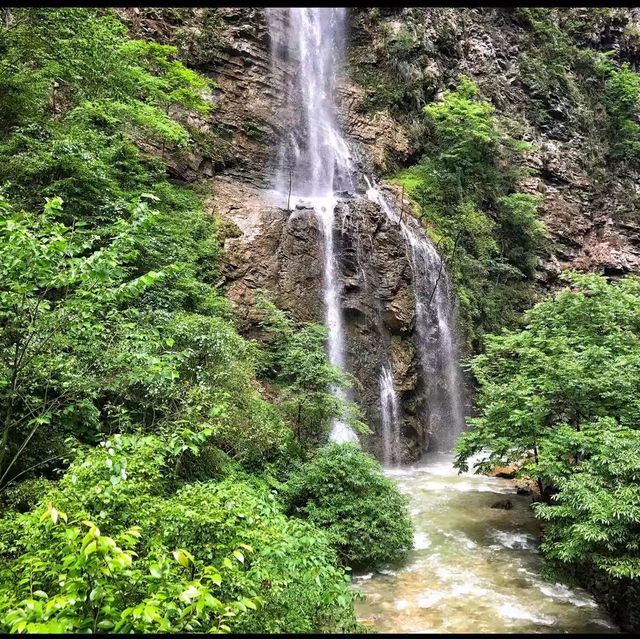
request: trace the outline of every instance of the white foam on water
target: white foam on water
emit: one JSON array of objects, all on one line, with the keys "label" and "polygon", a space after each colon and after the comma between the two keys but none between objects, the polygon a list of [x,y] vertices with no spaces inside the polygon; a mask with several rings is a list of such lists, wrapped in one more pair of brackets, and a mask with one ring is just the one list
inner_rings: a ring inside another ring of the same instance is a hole
[{"label": "white foam on water", "polygon": [[542,593],[551,598],[566,601],[577,607],[589,607],[596,608],[598,603],[586,594],[582,595],[559,583],[552,584],[541,582],[539,582],[534,584]]},{"label": "white foam on water", "polygon": [[533,550],[537,549],[537,541],[535,537],[528,533],[493,530],[490,535],[497,541],[499,545],[510,549]]},{"label": "white foam on water", "polygon": [[404,599],[400,599],[395,602],[395,608],[398,610],[404,610],[410,607],[410,602]]},{"label": "white foam on water", "polygon": [[438,591],[427,591],[422,594],[416,599],[416,603],[419,608],[430,608],[439,603],[445,597],[445,593]]},{"label": "white foam on water", "polygon": [[555,624],[556,620],[552,617],[537,614],[513,602],[506,602],[497,607],[497,612],[504,618],[516,620],[523,620],[530,621],[538,625],[551,626]]},{"label": "white foam on water", "polygon": [[417,532],[414,536],[414,550],[423,550],[428,548],[433,544],[429,538],[426,533],[422,532]]},{"label": "white foam on water", "polygon": [[459,544],[470,550],[477,548],[478,544],[472,540],[460,531],[453,531],[449,532],[444,532],[445,537],[452,539]]},{"label": "white foam on water", "polygon": [[[401,488],[410,498],[410,508],[415,526],[416,548],[393,578],[374,576],[362,584],[362,592],[375,594],[375,599],[358,604],[358,609],[366,608],[368,620],[382,610],[374,625],[376,631],[394,633],[426,628],[436,632],[569,632],[608,632],[616,629],[588,595],[580,589],[574,590],[565,585],[544,582],[539,572],[544,560],[537,552],[537,525],[523,506],[526,499],[513,495],[514,509],[507,511],[489,508],[492,498],[484,490],[490,490],[498,496],[504,490],[513,493],[513,482],[497,478],[461,476],[451,470],[452,455],[429,455],[408,472],[397,473]],[[449,477],[451,483],[469,484],[475,487],[476,494],[453,490],[437,490],[447,483]],[[427,549],[418,549],[426,538],[431,543]],[[436,469],[428,468],[432,460]]]},{"label": "white foam on water", "polygon": [[384,569],[379,569],[377,572],[380,574],[388,576],[395,576],[398,572],[390,569],[386,569],[382,568]]},{"label": "white foam on water", "polygon": [[354,575],[353,577],[354,581],[366,581],[372,578],[374,573],[371,572],[369,573],[358,575]]},{"label": "white foam on water", "polygon": [[457,583],[452,586],[449,592],[454,597],[464,597],[475,596],[480,597],[491,596],[492,591],[486,588],[481,587],[475,583],[469,582],[464,582],[460,583]]}]

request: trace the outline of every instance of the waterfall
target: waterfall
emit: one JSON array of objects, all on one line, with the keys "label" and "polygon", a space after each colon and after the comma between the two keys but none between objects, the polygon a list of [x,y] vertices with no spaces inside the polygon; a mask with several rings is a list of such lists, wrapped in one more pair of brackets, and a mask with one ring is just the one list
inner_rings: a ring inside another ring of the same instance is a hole
[{"label": "waterfall", "polygon": [[[291,114],[301,106],[299,121],[295,122],[288,135],[283,137],[278,154],[278,165],[276,173],[276,189],[284,206],[290,201],[303,204],[313,209],[318,217],[323,238],[323,293],[328,331],[328,354],[331,363],[346,371],[344,330],[340,301],[341,292],[339,270],[335,254],[334,226],[335,222],[336,191],[354,190],[352,176],[354,171],[347,142],[342,135],[336,121],[335,108],[335,75],[341,61],[346,10],[338,8],[290,8],[286,9],[267,9],[274,67],[284,66],[289,56],[296,62],[294,77],[284,83],[284,100]],[[357,434],[341,420],[333,420],[331,439],[338,442],[357,440]],[[347,398],[343,388],[333,388],[332,392],[343,401]]]},{"label": "waterfall", "polygon": [[400,448],[400,414],[398,397],[394,387],[394,380],[392,371],[389,365],[384,365],[381,370],[379,381],[380,391],[381,417],[383,448],[383,463],[386,465],[396,464],[401,461]]},{"label": "waterfall", "polygon": [[[335,103],[336,93],[336,73],[342,63],[346,10],[339,8],[290,8],[286,9],[266,9],[271,40],[272,72],[282,90],[283,110],[279,121],[282,129],[275,173],[275,191],[279,205],[285,207],[300,205],[315,211],[323,239],[323,296],[328,337],[327,346],[330,363],[346,371],[345,341],[341,302],[341,277],[335,242],[337,193],[356,192],[353,179],[356,172],[349,146],[337,123]],[[453,333],[455,307],[450,280],[434,246],[416,221],[403,221],[374,186],[369,185],[367,196],[378,204],[390,220],[401,226],[412,268],[415,294],[417,347],[427,396],[426,422],[437,448],[449,448],[463,428],[464,420],[461,382]],[[384,454],[389,463],[399,461],[401,415],[391,367],[387,364],[380,370],[379,385]],[[331,439],[338,442],[358,439],[354,431],[340,420],[333,420]],[[333,395],[344,400],[348,397],[342,388],[332,388]]]},{"label": "waterfall", "polygon": [[463,429],[465,424],[464,407],[464,388],[458,363],[458,355],[453,331],[455,324],[455,301],[449,276],[433,244],[414,218],[409,215],[405,220],[392,208],[377,188],[365,177],[368,186],[367,197],[377,203],[390,220],[401,228],[411,265],[415,298],[417,347],[420,357],[424,383],[427,388],[427,428],[432,435],[433,449],[450,450]]}]

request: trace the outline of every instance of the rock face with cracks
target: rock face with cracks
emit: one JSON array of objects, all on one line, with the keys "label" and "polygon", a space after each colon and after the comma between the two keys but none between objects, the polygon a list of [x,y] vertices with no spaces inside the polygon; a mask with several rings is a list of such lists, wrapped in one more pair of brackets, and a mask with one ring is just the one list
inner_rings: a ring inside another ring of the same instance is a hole
[{"label": "rock face with cracks", "polygon": [[[346,197],[337,204],[334,229],[337,255],[340,266],[348,369],[353,378],[352,397],[364,408],[367,421],[375,432],[379,427],[380,417],[378,373],[387,360],[393,369],[396,386],[403,408],[402,438],[403,456],[407,460],[416,458],[429,439],[420,416],[425,399],[415,339],[415,305],[411,268],[400,229],[381,211],[378,205],[365,199]],[[290,212],[274,205],[265,191],[248,184],[239,189],[236,180],[221,178],[214,181],[210,206],[213,213],[237,228],[237,232],[225,240],[225,268],[223,274],[229,299],[236,305],[241,330],[249,336],[255,331],[257,316],[253,303],[256,290],[266,289],[275,303],[300,321],[324,321],[324,311],[322,295],[323,271],[322,238],[317,215],[312,209],[295,208]],[[364,446],[378,454],[381,443],[375,435],[365,438]]]}]

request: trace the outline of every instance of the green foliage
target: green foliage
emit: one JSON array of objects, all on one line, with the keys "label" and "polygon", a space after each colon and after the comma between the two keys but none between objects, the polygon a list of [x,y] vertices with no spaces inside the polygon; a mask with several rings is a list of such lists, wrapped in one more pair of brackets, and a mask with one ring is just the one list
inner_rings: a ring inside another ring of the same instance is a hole
[{"label": "green foliage", "polygon": [[[258,481],[242,474],[224,481],[193,484],[176,481],[175,470],[180,453],[154,436],[114,436],[100,446],[80,453],[59,484],[44,497],[38,507],[22,516],[0,519],[0,605],[3,630],[37,632],[182,632],[287,632],[348,631],[355,627],[348,579],[336,565],[336,556],[324,534],[305,522],[285,518],[275,497]],[[200,447],[188,436],[181,441],[199,454]]]},{"label": "green foliage", "polygon": [[486,185],[478,181],[482,179],[489,180],[491,185],[498,180],[495,161],[495,154],[498,150],[499,134],[494,117],[494,108],[489,102],[478,99],[478,88],[465,76],[461,76],[456,90],[446,92],[441,103],[433,103],[426,106],[424,112],[433,128],[435,146],[438,151],[438,167],[445,171],[451,182],[444,187],[452,192],[446,194],[450,197],[455,197],[455,189],[465,193],[472,189],[486,189]]},{"label": "green foliage", "polygon": [[412,54],[419,48],[419,43],[415,36],[410,30],[405,27],[401,27],[397,32],[388,35],[387,40],[388,49],[390,56],[402,59],[410,58]]},{"label": "green foliage", "polygon": [[640,158],[640,125],[637,120],[640,109],[640,76],[630,68],[629,64],[625,63],[618,67],[608,59],[604,59],[598,66],[598,70],[606,76],[604,97],[607,112],[611,120],[611,125],[613,140],[613,153],[615,157],[624,161],[637,162]]},{"label": "green foliage", "polygon": [[[552,523],[546,530],[543,551],[550,560],[563,564],[580,563],[586,560],[615,579],[625,577],[640,581],[640,430],[622,426],[614,418],[604,417],[584,425],[579,432],[567,428],[555,435],[551,444],[555,449],[556,455],[561,452],[576,451],[577,463],[570,473],[559,467],[552,481],[559,491],[550,504],[537,504],[536,515]],[[555,459],[548,460],[544,457],[540,464],[554,464]],[[544,474],[550,475],[554,472],[549,467]]]},{"label": "green foliage", "polygon": [[462,313],[462,319],[470,347],[480,350],[484,332],[515,324],[522,309],[529,305],[533,294],[530,286],[538,256],[544,253],[546,244],[543,225],[536,217],[541,198],[516,191],[518,182],[525,174],[522,154],[528,145],[511,137],[504,131],[490,103],[480,98],[477,87],[463,75],[456,90],[445,92],[442,101],[427,105],[424,109],[431,135],[431,143],[420,163],[398,174],[395,179],[401,183],[417,204],[422,217],[442,253],[449,262]]},{"label": "green foliage", "polygon": [[285,496],[289,512],[306,519],[320,528],[326,529],[343,562],[354,567],[373,567],[403,559],[412,547],[412,528],[407,509],[407,499],[399,493],[394,483],[385,477],[378,462],[360,450],[356,444],[335,444],[318,449],[315,456],[292,475],[287,485]]},{"label": "green foliage", "polygon": [[362,416],[358,406],[351,402],[344,401],[331,392],[332,387],[349,387],[350,382],[341,370],[330,364],[325,347],[327,331],[324,326],[317,324],[308,324],[297,330],[292,320],[261,293],[257,300],[257,307],[265,314],[261,324],[264,332],[263,339],[266,346],[259,372],[279,390],[280,397],[276,405],[283,417],[294,430],[299,443],[304,446],[319,445],[326,441],[332,419],[340,419],[360,433],[371,432],[361,420]]},{"label": "green foliage", "polygon": [[457,445],[457,466],[466,470],[469,457],[483,451],[484,461],[475,465],[479,471],[524,460],[520,473],[536,478],[547,497],[552,494],[550,502],[536,506],[536,514],[552,523],[546,530],[543,548],[548,557],[559,564],[589,564],[615,578],[640,578],[640,512],[637,505],[640,494],[640,399],[640,279],[632,276],[611,284],[602,276],[570,273],[563,276],[572,287],[535,306],[526,315],[527,327],[519,332],[508,332],[488,338],[486,352],[473,358],[472,369],[480,385],[474,429],[462,436]]},{"label": "green foliage", "polygon": [[0,54],[0,86],[12,88],[0,96],[0,131],[6,135],[0,141],[0,156],[4,165],[3,188],[11,200],[28,209],[38,208],[45,197],[61,196],[66,204],[66,213],[73,219],[113,220],[121,214],[131,196],[145,191],[164,174],[164,166],[152,159],[141,157],[134,144],[142,142],[162,153],[189,147],[190,141],[186,113],[206,114],[212,108],[207,96],[214,85],[175,60],[176,48],[127,38],[125,28],[112,10],[72,9],[12,9],[3,28],[3,48]]},{"label": "green foliage", "polygon": [[[116,312],[122,303],[127,303],[168,275],[170,271],[150,271],[137,277],[128,275],[125,265],[133,253],[137,236],[149,228],[153,216],[142,202],[137,205],[130,221],[121,220],[114,228],[118,231],[109,244],[95,250],[92,240],[53,220],[63,205],[59,198],[48,201],[41,215],[15,214],[4,198],[0,200],[3,215],[0,221],[0,273],[4,287],[0,295],[0,318],[3,328],[0,337],[0,402],[3,412],[0,452],[0,484],[5,483],[14,464],[36,434],[41,430],[66,432],[69,428],[78,436],[89,436],[98,429],[99,409],[95,403],[103,377],[106,373],[102,355],[110,347],[114,334],[127,333],[127,314]],[[169,362],[158,359],[153,382],[173,373]]]},{"label": "green foliage", "polygon": [[590,151],[593,146],[607,147],[607,140],[603,133],[600,111],[600,105],[603,89],[597,69],[598,53],[584,44],[593,45],[595,33],[603,35],[608,31],[606,9],[589,11],[587,16],[581,10],[563,10],[544,8],[522,8],[515,11],[516,15],[526,29],[518,60],[521,81],[528,92],[527,109],[528,118],[552,138],[567,140],[576,132],[581,135]]},{"label": "green foliage", "polygon": [[68,457],[67,435],[85,442],[96,441],[102,431],[123,432],[141,425],[155,432],[183,429],[215,431],[215,446],[250,468],[287,456],[291,433],[275,410],[252,387],[255,350],[235,333],[228,304],[213,288],[218,274],[219,241],[198,197],[190,190],[168,184],[164,162],[142,155],[136,144],[188,142],[188,129],[174,118],[184,113],[206,113],[209,107],[202,97],[209,83],[173,59],[173,48],[126,38],[126,31],[112,10],[12,10],[5,24],[4,70],[17,77],[27,68],[46,80],[47,90],[40,98],[40,110],[26,110],[21,121],[8,123],[0,142],[6,191],[16,209],[39,210],[44,199],[50,197],[44,216],[15,213],[3,199],[3,276],[8,297],[1,299],[7,330],[1,336],[3,436],[0,464],[0,485],[33,470],[49,471]]},{"label": "green foliage", "polygon": [[[175,428],[212,429],[217,445],[242,464],[254,467],[285,456],[292,435],[281,419],[251,386],[253,351],[229,324],[227,307],[218,300],[210,286],[197,279],[199,253],[210,259],[209,248],[197,249],[187,256],[188,245],[162,254],[163,270],[139,270],[160,263],[160,254],[154,255],[167,239],[165,227],[157,237],[153,232],[154,224],[162,224],[163,216],[141,200],[135,207],[130,220],[120,220],[112,226],[116,236],[96,250],[87,234],[54,221],[62,206],[60,199],[49,200],[43,215],[15,214],[4,200],[0,265],[4,286],[1,301],[3,327],[0,343],[0,397],[3,413],[0,485],[34,464],[65,458],[65,447],[59,448],[67,435],[86,442],[94,441],[102,430],[128,430],[139,424],[158,432]],[[171,256],[182,260],[167,264]],[[195,229],[194,241],[203,229]]]}]

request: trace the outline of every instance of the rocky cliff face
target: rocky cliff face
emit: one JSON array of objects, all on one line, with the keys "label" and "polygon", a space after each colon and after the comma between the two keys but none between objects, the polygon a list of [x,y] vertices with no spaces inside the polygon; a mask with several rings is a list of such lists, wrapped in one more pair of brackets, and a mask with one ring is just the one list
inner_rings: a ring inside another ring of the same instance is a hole
[{"label": "rocky cliff face", "polygon": [[[598,125],[597,106],[583,100],[580,92],[541,87],[535,72],[535,39],[523,18],[515,10],[438,8],[386,9],[352,9],[349,38],[349,67],[339,83],[341,124],[359,153],[365,170],[381,175],[414,162],[420,155],[421,107],[455,84],[460,73],[469,75],[519,136],[533,144],[528,160],[531,171],[523,189],[544,195],[543,218],[555,250],[538,271],[541,288],[553,287],[561,268],[570,267],[613,275],[640,271],[640,226],[637,215],[638,175],[629,168],[611,175],[598,145],[604,144]],[[321,234],[313,211],[299,208],[290,214],[270,203],[265,190],[272,174],[274,144],[295,114],[282,116],[279,96],[273,85],[266,20],[262,10],[245,8],[182,10],[121,10],[137,34],[160,38],[179,47],[183,59],[217,81],[215,115],[200,128],[214,139],[185,161],[175,162],[175,176],[184,180],[204,179],[211,190],[210,211],[238,231],[225,241],[226,266],[223,274],[228,296],[236,306],[243,331],[250,336],[256,325],[252,299],[257,288],[268,289],[275,303],[300,321],[323,321]],[[412,275],[401,234],[373,203],[346,201],[339,208],[335,230],[344,290],[343,298],[349,367],[356,380],[354,391],[374,431],[379,425],[378,373],[385,357],[389,356],[404,409],[404,457],[413,459],[430,439],[419,418],[425,399],[417,363]],[[597,16],[570,9],[558,19],[584,20],[575,37],[586,47],[604,50],[613,47],[634,66],[639,62],[638,10],[611,9]],[[376,436],[365,443],[373,451],[380,445]],[[561,80],[570,88],[575,80],[570,74]]]},{"label": "rocky cliff face", "polygon": [[[461,72],[469,76],[505,119],[510,119],[521,137],[534,145],[528,159],[532,173],[524,189],[544,196],[543,219],[554,245],[553,256],[539,268],[541,284],[552,287],[561,269],[574,268],[613,275],[640,271],[640,226],[638,222],[638,175],[628,167],[611,168],[604,159],[608,144],[604,137],[603,105],[588,99],[574,70],[559,70],[548,63],[535,73],[541,39],[517,10],[436,8],[362,9],[352,14],[350,82],[345,84],[347,120],[356,139],[363,120],[374,126],[391,118],[396,124],[382,126],[369,143],[378,171],[386,171],[406,164],[419,150],[411,142],[420,138],[419,123],[415,117],[423,103],[438,99],[442,91],[453,86]],[[598,51],[613,50],[621,61],[628,61],[634,69],[638,64],[639,9],[558,9],[552,17],[579,47]],[[404,86],[404,94],[393,86]]]},{"label": "rocky cliff face", "polygon": [[[378,205],[361,198],[346,198],[337,206],[335,231],[343,285],[343,308],[349,369],[354,378],[353,396],[364,409],[367,421],[375,431],[379,426],[379,371],[388,360],[392,368],[404,415],[402,456],[406,459],[415,459],[430,438],[420,417],[425,401],[415,345],[415,320],[413,276],[400,229],[380,210]],[[323,322],[324,308],[322,296],[323,264],[321,232],[316,214],[311,209],[297,208],[291,213],[274,205],[265,191],[248,184],[239,185],[236,179],[221,177],[214,181],[210,205],[212,213],[237,227],[237,232],[225,240],[226,267],[223,274],[229,299],[237,306],[241,332],[252,336],[259,316],[253,305],[256,290],[266,289],[275,303],[300,321]],[[368,449],[379,453],[381,442],[374,434],[364,443]]]}]

